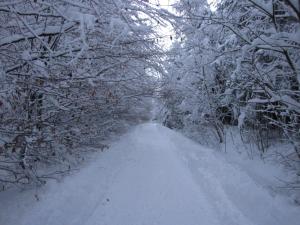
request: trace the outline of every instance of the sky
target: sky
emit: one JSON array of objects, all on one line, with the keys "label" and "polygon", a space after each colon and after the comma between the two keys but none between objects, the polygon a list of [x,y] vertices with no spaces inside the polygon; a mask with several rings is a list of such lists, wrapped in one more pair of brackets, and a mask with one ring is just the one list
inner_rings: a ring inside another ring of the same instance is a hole
[{"label": "sky", "polygon": [[[165,8],[169,8],[172,6],[169,6],[173,4],[178,0],[150,0],[150,2],[154,4],[158,4],[164,7]],[[214,10],[215,8],[215,6],[214,6],[218,0],[207,0],[207,2],[211,5],[211,9]]]},{"label": "sky", "polygon": [[150,0],[151,3],[155,4],[159,4],[163,6],[167,6],[170,5],[176,1],[177,0]]},{"label": "sky", "polygon": [[[159,28],[157,32],[158,32],[160,36],[164,36],[166,37],[162,38],[159,40],[159,44],[163,46],[165,48],[170,48],[172,43],[170,36],[175,36],[171,25],[166,25],[168,26],[163,26]],[[150,3],[157,5],[160,5],[158,6],[167,10],[172,10],[172,6],[171,5],[175,3],[178,0],[150,0]]]},{"label": "sky", "polygon": [[[161,42],[160,44],[165,48],[170,48],[172,43],[170,36],[174,37],[175,35],[171,25],[169,25],[165,27],[161,27],[158,32],[162,35],[160,36],[167,36],[159,41]],[[161,7],[170,11],[173,11],[172,5],[178,1],[179,0],[150,0],[149,2],[156,5],[160,5],[158,6]],[[215,11],[215,5],[218,0],[207,0],[207,1],[211,6],[211,10]]]}]

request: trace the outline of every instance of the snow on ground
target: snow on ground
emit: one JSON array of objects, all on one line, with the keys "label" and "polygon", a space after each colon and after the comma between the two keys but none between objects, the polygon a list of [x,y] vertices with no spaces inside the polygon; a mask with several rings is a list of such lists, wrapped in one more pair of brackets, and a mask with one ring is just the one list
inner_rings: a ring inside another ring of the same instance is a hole
[{"label": "snow on ground", "polygon": [[[300,202],[300,191],[288,185],[293,183],[300,178],[297,174],[297,160],[292,160],[291,156],[295,155],[294,148],[291,144],[281,140],[275,139],[271,142],[268,143],[269,145],[267,149],[263,154],[258,148],[254,141],[246,142],[241,139],[240,131],[235,127],[231,127],[226,130],[226,143],[219,146],[221,151],[217,152],[231,164],[236,166],[240,169],[245,171],[255,182],[268,189],[272,195],[283,194],[289,197],[291,201],[295,201]],[[288,157],[290,161],[287,160]]]},{"label": "snow on ground", "polygon": [[99,154],[88,166],[77,173],[65,178],[63,182],[50,184],[46,187],[38,190],[24,191],[20,193],[13,190],[0,193],[0,225],[6,225],[147,225],[273,225],[298,225],[300,220],[300,209],[281,196],[272,197],[267,189],[250,176],[236,164],[230,163],[226,158],[212,150],[201,146],[173,131],[156,124],[150,123],[139,126],[124,136],[118,141],[106,152]]}]

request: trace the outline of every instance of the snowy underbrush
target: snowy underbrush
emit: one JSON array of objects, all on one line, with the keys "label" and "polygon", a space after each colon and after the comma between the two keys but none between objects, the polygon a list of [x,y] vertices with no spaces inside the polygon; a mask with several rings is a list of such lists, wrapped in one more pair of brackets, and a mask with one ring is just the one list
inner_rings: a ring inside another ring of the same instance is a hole
[{"label": "snowy underbrush", "polygon": [[53,143],[50,150],[45,148],[45,152],[42,153],[43,148],[34,148],[30,151],[27,152],[26,158],[27,162],[26,166],[20,165],[19,152],[15,152],[15,154],[10,154],[0,153],[0,192],[15,187],[21,189],[30,189],[35,187],[39,187],[45,184],[50,180],[60,180],[66,175],[74,172],[81,168],[85,161],[89,161],[93,156],[95,152],[100,152],[108,150],[111,143],[124,133],[134,126],[141,122],[140,119],[130,120],[123,120],[116,121],[108,121],[100,126],[98,128],[93,135],[86,136],[83,134],[73,138],[69,145],[65,143]]},{"label": "snowy underbrush", "polygon": [[187,127],[180,131],[186,136],[193,139],[201,144],[217,150],[218,154],[222,154],[229,162],[244,170],[258,183],[268,189],[273,196],[280,194],[287,196],[292,201],[297,204],[300,204],[300,161],[295,153],[292,145],[285,140],[274,134],[274,131],[269,130],[273,137],[262,140],[263,136],[257,137],[259,136],[252,132],[241,132],[239,128],[234,126],[228,126],[224,128],[224,143],[218,143],[218,136],[213,128],[204,126],[200,128],[195,126]]}]

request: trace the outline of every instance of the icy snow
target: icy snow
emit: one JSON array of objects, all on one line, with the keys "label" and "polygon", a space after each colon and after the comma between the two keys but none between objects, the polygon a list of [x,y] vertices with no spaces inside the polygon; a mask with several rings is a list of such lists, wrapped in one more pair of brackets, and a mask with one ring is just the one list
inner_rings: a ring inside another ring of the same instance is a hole
[{"label": "icy snow", "polygon": [[240,225],[298,225],[300,220],[300,209],[283,198],[272,197],[268,191],[248,175],[246,171],[231,163],[219,154],[192,141],[169,129],[153,123],[148,123],[139,126],[124,136],[112,145],[110,149],[102,153],[89,163],[88,167],[58,183],[54,182],[37,191],[24,191],[18,194],[13,190],[0,193],[0,225],[132,225]]}]

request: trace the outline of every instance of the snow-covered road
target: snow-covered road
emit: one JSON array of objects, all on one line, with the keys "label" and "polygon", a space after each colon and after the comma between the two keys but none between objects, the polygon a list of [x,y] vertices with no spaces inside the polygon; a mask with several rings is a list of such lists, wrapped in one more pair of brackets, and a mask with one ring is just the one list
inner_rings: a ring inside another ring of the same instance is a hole
[{"label": "snow-covered road", "polygon": [[298,208],[290,204],[283,198],[270,196],[269,192],[251,179],[248,174],[228,162],[212,150],[203,147],[184,137],[180,134],[156,124],[150,123],[139,126],[124,136],[107,151],[100,154],[89,165],[78,173],[68,177],[62,183],[49,185],[39,196],[40,201],[31,201],[32,196],[26,192],[16,195],[13,199],[4,197],[4,193],[0,193],[0,225],[7,225],[166,225],[298,225],[300,220],[300,212]]}]

